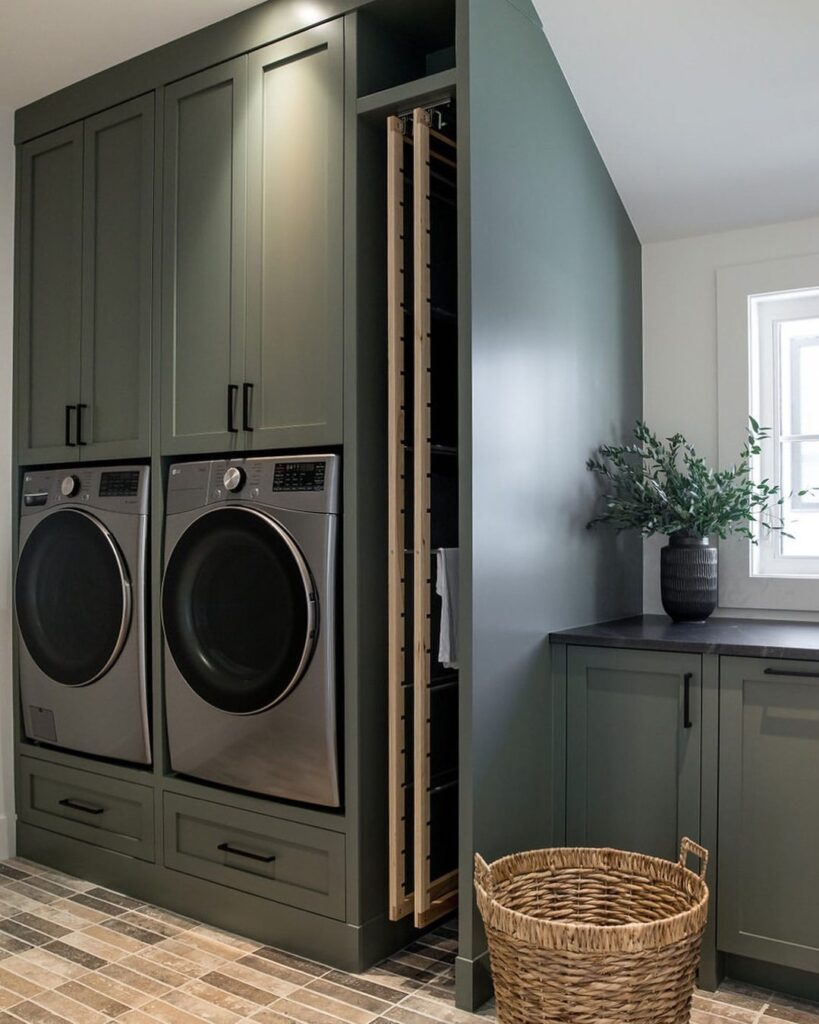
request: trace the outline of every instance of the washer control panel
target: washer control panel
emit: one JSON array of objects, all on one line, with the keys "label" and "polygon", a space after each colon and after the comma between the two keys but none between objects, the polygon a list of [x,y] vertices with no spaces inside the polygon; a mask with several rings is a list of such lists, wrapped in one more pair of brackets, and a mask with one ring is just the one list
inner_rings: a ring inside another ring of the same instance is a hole
[{"label": "washer control panel", "polygon": [[29,470],[24,473],[22,482],[21,515],[33,514],[57,505],[65,504],[142,515],[147,515],[149,499],[149,468],[145,466],[88,467],[80,466],[45,470]]}]

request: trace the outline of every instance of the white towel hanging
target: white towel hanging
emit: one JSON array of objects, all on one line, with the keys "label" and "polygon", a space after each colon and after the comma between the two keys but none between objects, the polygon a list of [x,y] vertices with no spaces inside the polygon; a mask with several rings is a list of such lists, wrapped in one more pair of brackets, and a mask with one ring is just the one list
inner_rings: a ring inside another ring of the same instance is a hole
[{"label": "white towel hanging", "polygon": [[459,589],[459,548],[438,548],[436,558],[436,592],[441,598],[442,603],[440,625],[438,659],[447,669],[458,669],[458,611]]}]

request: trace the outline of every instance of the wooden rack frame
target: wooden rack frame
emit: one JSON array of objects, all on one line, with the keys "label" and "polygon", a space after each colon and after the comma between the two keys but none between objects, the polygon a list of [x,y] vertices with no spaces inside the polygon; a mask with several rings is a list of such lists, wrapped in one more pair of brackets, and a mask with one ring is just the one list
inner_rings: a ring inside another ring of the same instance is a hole
[{"label": "wooden rack frame", "polygon": [[[388,353],[389,619],[389,733],[390,915],[395,920],[414,912],[414,923],[419,929],[450,913],[457,905],[457,870],[432,878],[431,678],[432,672],[431,613],[432,503],[432,427],[431,420],[432,336],[430,172],[432,131],[429,112],[419,107],[412,112],[412,138],[405,133],[401,118],[388,118]],[[405,248],[407,183],[404,164],[412,154],[412,326],[412,524],[413,546],[412,597],[408,599],[405,556],[405,517],[407,513],[406,461],[406,374],[408,367]],[[408,748],[406,688],[407,606],[412,607],[412,752]],[[407,790],[412,787],[412,879],[407,878],[407,857],[410,833],[407,809]]]}]

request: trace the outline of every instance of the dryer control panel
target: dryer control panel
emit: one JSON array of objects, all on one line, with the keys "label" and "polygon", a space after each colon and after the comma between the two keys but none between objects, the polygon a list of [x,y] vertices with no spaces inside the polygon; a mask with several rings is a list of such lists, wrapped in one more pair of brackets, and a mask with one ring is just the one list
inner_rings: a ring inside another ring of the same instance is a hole
[{"label": "dryer control panel", "polygon": [[127,466],[97,467],[80,466],[45,470],[31,470],[24,473],[22,482],[21,515],[35,514],[58,505],[70,505],[138,515],[147,515],[149,503],[149,466]]},{"label": "dryer control panel", "polygon": [[176,464],[170,467],[167,500],[167,514],[189,511],[216,503],[241,503],[258,506],[324,514],[334,514],[340,512],[340,456],[332,454],[303,456],[282,456],[240,459],[230,459]]}]

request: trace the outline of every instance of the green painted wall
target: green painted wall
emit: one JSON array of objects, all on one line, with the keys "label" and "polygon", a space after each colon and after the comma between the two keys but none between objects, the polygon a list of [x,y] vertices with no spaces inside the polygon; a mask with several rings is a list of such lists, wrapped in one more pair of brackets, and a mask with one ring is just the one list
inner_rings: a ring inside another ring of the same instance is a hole
[{"label": "green painted wall", "polygon": [[557,628],[641,611],[641,554],[639,540],[585,530],[596,492],[584,461],[599,442],[624,436],[641,411],[641,247],[528,0],[463,0],[459,8],[460,135],[468,147],[461,194],[467,198],[461,224],[461,253],[467,264],[465,351],[461,418],[464,476],[462,491],[463,631],[461,925],[458,998],[462,1005],[480,1000],[482,971],[473,969],[485,946],[471,891],[472,850],[489,858],[550,842],[548,632]]}]

